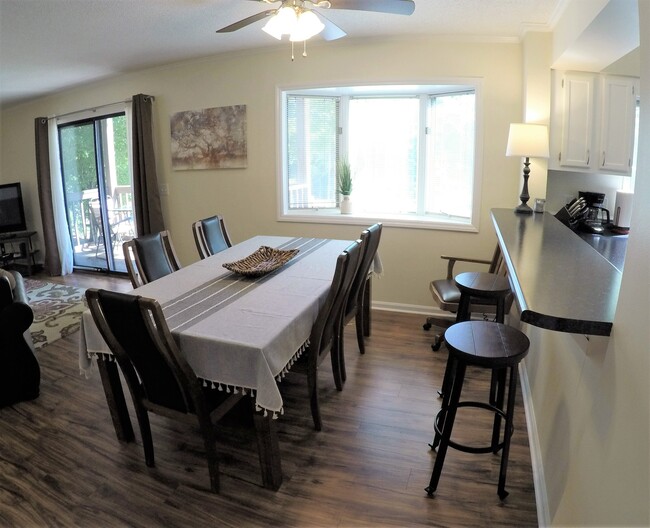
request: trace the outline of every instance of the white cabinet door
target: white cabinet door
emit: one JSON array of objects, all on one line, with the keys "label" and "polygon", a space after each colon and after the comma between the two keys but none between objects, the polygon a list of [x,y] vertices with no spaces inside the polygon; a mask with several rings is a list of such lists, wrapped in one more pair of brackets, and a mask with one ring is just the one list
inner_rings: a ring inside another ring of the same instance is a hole
[{"label": "white cabinet door", "polygon": [[602,114],[600,134],[599,165],[600,170],[617,172],[627,174],[631,172],[634,138],[636,101],[635,88],[635,79],[627,77],[604,76],[602,83]]},{"label": "white cabinet door", "polygon": [[559,162],[560,166],[590,168],[592,161],[592,154],[591,149],[594,126],[594,117],[595,107],[594,103],[595,75],[587,73],[572,73],[565,73],[562,84],[563,96],[563,117],[561,150]]}]

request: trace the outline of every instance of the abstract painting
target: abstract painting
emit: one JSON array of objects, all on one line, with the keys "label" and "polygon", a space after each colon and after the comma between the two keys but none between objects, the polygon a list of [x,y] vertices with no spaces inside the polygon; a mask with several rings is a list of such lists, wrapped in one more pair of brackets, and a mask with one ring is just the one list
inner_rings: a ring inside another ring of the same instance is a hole
[{"label": "abstract painting", "polygon": [[191,111],[184,111],[173,114],[170,121],[171,137],[172,169],[179,170],[247,168],[247,126],[246,105],[236,105],[234,106],[220,107]]}]

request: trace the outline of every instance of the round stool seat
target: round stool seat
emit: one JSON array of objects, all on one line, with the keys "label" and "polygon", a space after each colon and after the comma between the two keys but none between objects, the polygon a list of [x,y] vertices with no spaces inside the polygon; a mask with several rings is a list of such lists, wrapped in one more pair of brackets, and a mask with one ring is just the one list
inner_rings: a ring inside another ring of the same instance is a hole
[{"label": "round stool seat", "polygon": [[465,321],[453,325],[446,330],[445,337],[449,351],[466,364],[490,368],[500,368],[518,364],[528,354],[529,340],[525,334],[515,328],[501,324],[485,321]]},{"label": "round stool seat", "polygon": [[454,280],[457,287],[461,294],[459,302],[456,320],[457,322],[466,321],[471,318],[470,308],[472,298],[479,298],[484,301],[494,302],[497,308],[496,312],[496,321],[500,323],[504,323],[505,315],[505,301],[507,296],[510,291],[509,280],[505,277],[494,273],[474,272],[465,272],[457,275]]},{"label": "round stool seat", "polygon": [[473,296],[479,296],[483,298],[498,298],[505,295],[510,292],[509,280],[504,276],[498,275],[494,273],[478,272],[465,272],[457,275],[454,279],[456,285],[461,292],[467,293]]}]

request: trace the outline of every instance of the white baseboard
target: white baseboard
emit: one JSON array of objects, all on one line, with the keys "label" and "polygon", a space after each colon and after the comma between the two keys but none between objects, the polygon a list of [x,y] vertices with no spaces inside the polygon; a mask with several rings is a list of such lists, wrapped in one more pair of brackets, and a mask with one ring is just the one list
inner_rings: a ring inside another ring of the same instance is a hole
[{"label": "white baseboard", "polygon": [[443,311],[436,307],[429,306],[413,305],[399,303],[383,302],[372,301],[372,309],[405,313],[422,314],[420,315],[446,319],[454,319],[455,315],[449,312]]},{"label": "white baseboard", "polygon": [[526,419],[528,434],[534,485],[538,520],[538,526],[543,527],[550,526],[551,521],[547,494],[545,480],[541,450],[537,428],[529,381],[524,359],[519,366],[519,374]]}]

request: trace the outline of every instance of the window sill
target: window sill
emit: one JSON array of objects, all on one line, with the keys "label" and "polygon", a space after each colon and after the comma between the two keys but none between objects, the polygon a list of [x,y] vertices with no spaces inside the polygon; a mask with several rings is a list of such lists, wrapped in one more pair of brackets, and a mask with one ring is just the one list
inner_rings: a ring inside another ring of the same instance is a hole
[{"label": "window sill", "polygon": [[279,214],[278,221],[285,222],[354,225],[366,225],[381,221],[385,227],[399,227],[415,229],[443,230],[469,232],[478,232],[478,228],[467,221],[459,221],[440,217],[408,215],[377,215],[353,213],[349,214],[341,214],[338,209],[307,211],[292,211]]}]

